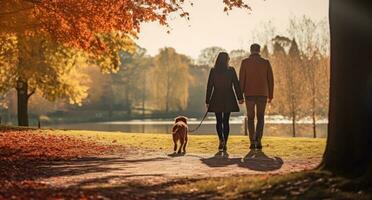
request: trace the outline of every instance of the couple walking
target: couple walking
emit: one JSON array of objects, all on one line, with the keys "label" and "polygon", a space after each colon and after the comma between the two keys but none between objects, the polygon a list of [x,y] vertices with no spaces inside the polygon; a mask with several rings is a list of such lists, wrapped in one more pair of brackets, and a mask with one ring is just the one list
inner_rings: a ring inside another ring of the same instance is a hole
[{"label": "couple walking", "polygon": [[[250,144],[250,149],[262,149],[261,141],[263,133],[266,104],[271,102],[273,98],[274,82],[272,69],[269,61],[260,56],[260,45],[256,44],[252,44],[250,48],[251,55],[242,61],[239,74],[239,81],[234,68],[229,66],[229,57],[227,53],[223,52],[219,53],[215,65],[210,71],[207,87],[206,98],[206,105],[209,112],[214,112],[217,120],[216,128],[220,142],[218,149],[221,151],[226,151],[230,128],[229,125],[229,120],[231,112],[239,112],[239,107],[237,103],[242,104],[245,102],[248,119],[248,125]],[[257,115],[257,123],[255,127],[254,120]]]}]

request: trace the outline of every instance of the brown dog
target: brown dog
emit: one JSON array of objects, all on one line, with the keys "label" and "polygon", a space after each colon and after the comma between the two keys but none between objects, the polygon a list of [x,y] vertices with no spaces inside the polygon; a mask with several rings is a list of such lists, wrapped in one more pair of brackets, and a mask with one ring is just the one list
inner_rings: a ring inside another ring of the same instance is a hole
[{"label": "brown dog", "polygon": [[[176,150],[179,155],[180,152],[181,154],[181,150],[182,148],[182,153],[186,153],[186,147],[188,139],[188,131],[187,118],[183,116],[177,116],[179,117],[175,118],[175,123],[172,129],[172,133],[174,145],[174,151],[176,154]],[[180,143],[180,146],[178,152],[177,149],[177,144],[179,139]]]}]

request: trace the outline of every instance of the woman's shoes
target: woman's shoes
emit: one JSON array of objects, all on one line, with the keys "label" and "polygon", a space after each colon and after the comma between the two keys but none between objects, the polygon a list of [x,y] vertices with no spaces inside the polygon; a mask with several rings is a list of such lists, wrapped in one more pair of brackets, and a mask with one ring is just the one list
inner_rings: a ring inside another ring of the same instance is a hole
[{"label": "woman's shoes", "polygon": [[224,142],[222,141],[219,142],[218,151],[222,152],[220,151],[223,151],[224,146]]},{"label": "woman's shoes", "polygon": [[223,151],[227,151],[227,146],[225,142],[224,141],[220,141],[218,149],[220,152]]}]

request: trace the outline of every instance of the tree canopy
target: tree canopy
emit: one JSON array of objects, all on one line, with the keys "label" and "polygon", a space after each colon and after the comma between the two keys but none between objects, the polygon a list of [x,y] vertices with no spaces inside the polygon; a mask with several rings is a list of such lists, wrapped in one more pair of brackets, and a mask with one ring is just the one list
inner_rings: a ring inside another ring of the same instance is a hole
[{"label": "tree canopy", "polygon": [[[60,43],[92,51],[105,49],[105,46],[98,34],[107,33],[114,31],[120,31],[126,34],[134,36],[139,32],[141,23],[145,22],[156,21],[163,25],[167,25],[170,14],[177,14],[183,17],[188,17],[189,13],[183,9],[183,5],[187,2],[184,0],[173,0],[169,1],[159,0],[102,0],[98,1],[84,0],[59,0],[55,1],[45,0],[8,0],[6,1],[0,1],[0,32],[25,35],[31,35],[37,33],[46,35],[51,39]],[[242,0],[222,0],[225,4],[225,12],[235,7],[240,7],[249,8]]]}]

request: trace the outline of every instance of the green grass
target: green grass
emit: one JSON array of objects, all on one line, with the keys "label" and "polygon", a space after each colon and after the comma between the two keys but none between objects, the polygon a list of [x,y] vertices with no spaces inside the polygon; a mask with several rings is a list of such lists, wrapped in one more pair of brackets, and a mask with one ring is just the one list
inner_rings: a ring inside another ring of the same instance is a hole
[{"label": "green grass", "polygon": [[[213,194],[220,197],[219,199],[298,199],[367,199],[372,199],[372,193],[371,189],[365,188],[358,188],[356,183],[351,180],[341,177],[335,176],[328,172],[314,170],[310,171],[281,175],[261,175],[239,176],[203,179],[186,183],[176,184],[169,187],[168,190],[180,196],[184,196],[191,193],[195,196],[206,194]],[[354,187],[347,187],[348,183],[354,185]]]},{"label": "green grass", "polygon": [[[147,149],[158,150],[165,152],[171,152],[173,148],[172,138],[170,134],[153,134],[133,133],[111,132],[93,131],[53,130],[47,132],[51,134],[74,136],[84,140],[89,140],[105,144],[117,144],[125,146]],[[269,155],[274,155],[279,157],[288,159],[309,158],[319,158],[323,154],[325,146],[325,139],[299,138],[277,137],[264,137],[263,140],[264,152]],[[218,142],[217,136],[213,135],[190,135],[189,138],[188,149],[188,153],[211,154],[216,153]],[[246,154],[248,151],[249,141],[247,136],[233,136],[229,137],[228,150],[229,154]]]},{"label": "green grass", "polygon": [[268,185],[272,185],[298,178],[298,177],[303,176],[304,173],[296,173],[294,174],[290,174],[285,176],[281,176],[277,175],[276,176],[260,175],[240,176],[232,177],[214,178],[197,180],[197,181],[184,184],[177,184],[170,187],[169,189],[178,194],[183,194],[191,192],[202,193],[214,193],[225,197],[226,199],[235,198],[248,191],[255,191],[260,189]]}]

